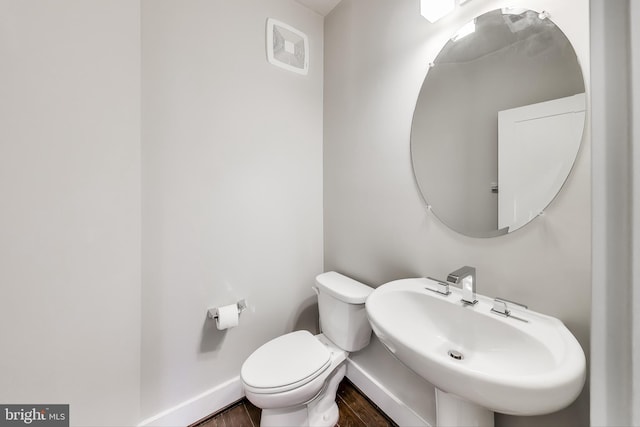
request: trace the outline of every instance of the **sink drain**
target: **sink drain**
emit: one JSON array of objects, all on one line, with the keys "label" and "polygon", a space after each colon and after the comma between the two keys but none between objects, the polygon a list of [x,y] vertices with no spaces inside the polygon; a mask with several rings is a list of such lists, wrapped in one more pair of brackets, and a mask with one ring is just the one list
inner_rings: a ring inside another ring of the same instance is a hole
[{"label": "sink drain", "polygon": [[449,350],[448,353],[449,356],[456,360],[461,360],[464,358],[463,354],[457,351],[453,350]]}]

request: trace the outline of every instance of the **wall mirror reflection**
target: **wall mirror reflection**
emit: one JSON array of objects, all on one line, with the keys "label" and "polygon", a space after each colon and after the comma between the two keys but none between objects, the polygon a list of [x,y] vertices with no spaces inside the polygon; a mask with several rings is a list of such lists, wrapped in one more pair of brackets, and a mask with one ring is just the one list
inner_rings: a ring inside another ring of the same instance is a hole
[{"label": "wall mirror reflection", "polygon": [[443,47],[427,73],[416,104],[411,131],[411,154],[416,180],[426,202],[438,218],[453,230],[472,237],[492,237],[512,232],[526,225],[543,211],[560,191],[572,168],[582,140],[585,118],[585,88],[582,72],[575,52],[568,39],[546,14],[530,10],[505,8],[482,14],[466,25]]}]

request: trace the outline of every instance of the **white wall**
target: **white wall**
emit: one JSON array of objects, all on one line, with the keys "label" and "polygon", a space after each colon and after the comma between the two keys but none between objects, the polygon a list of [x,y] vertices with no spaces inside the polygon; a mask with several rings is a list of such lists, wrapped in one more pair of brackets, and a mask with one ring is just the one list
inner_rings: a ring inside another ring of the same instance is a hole
[{"label": "white wall", "polygon": [[[142,94],[143,221],[142,350],[142,418],[150,417],[237,376],[244,358],[267,340],[294,329],[316,327],[315,295],[311,289],[315,275],[322,271],[322,164],[323,17],[290,0],[186,0],[142,0],[143,89]],[[311,52],[309,76],[302,76],[279,69],[266,61],[265,26],[268,16],[284,21],[309,35]],[[245,297],[250,307],[242,316],[239,327],[221,333],[206,317],[207,307],[232,303]]]},{"label": "white wall", "polygon": [[591,426],[630,425],[640,426],[640,318],[638,314],[640,306],[640,256],[640,217],[637,213],[640,187],[640,154],[636,148],[640,145],[640,135],[637,131],[640,96],[640,85],[638,69],[640,65],[640,33],[638,23],[640,16],[640,5],[637,0],[619,1],[591,0],[593,99],[593,265]]},{"label": "white wall", "polygon": [[138,419],[140,320],[140,119],[139,114],[140,86],[139,3],[126,0],[55,0],[0,0],[0,230],[0,340],[3,346],[0,361],[0,403],[70,403],[72,426],[132,425]]},{"label": "white wall", "polygon": [[[506,5],[498,0],[474,0],[434,25],[430,24],[419,15],[419,1],[344,0],[325,20],[325,123],[324,132],[325,270],[333,269],[375,286],[393,279],[416,276],[442,277],[462,265],[472,265],[478,268],[478,292],[491,296],[500,296],[528,304],[532,309],[560,318],[577,337],[585,350],[589,348],[590,285],[590,136],[587,130],[575,167],[562,192],[540,218],[513,234],[491,239],[467,238],[450,231],[424,209],[412,174],[409,146],[411,121],[417,97],[428,66],[444,43],[461,25],[480,13]],[[377,344],[351,357],[395,393],[423,403],[416,408],[428,422],[435,422],[433,388],[423,381],[406,382],[407,372]],[[587,1],[522,0],[508,3],[549,11],[552,19],[565,33],[573,44],[583,68],[587,89],[589,85],[589,17]],[[496,425],[589,425],[588,395],[586,391],[577,403],[563,412],[543,417],[522,418],[497,416]]]}]

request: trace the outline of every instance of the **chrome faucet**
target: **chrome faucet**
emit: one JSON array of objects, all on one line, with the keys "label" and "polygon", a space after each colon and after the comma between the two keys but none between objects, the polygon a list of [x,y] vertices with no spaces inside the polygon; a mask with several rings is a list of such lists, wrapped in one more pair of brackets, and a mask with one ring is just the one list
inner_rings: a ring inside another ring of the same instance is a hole
[{"label": "chrome faucet", "polygon": [[476,271],[475,267],[465,266],[451,273],[447,277],[447,282],[454,284],[460,284],[462,291],[462,303],[469,305],[473,305],[477,303],[476,294]]}]

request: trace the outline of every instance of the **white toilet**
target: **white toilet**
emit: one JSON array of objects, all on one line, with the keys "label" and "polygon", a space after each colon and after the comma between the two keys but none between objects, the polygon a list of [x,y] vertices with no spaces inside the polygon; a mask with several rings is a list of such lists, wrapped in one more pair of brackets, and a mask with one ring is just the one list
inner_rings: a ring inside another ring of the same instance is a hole
[{"label": "white toilet", "polygon": [[345,361],[349,352],[359,350],[368,345],[371,335],[371,328],[365,313],[365,300],[373,289],[368,286],[335,272],[328,272],[316,276],[321,334],[314,336],[307,331],[297,331],[276,338],[262,345],[247,358],[241,369],[241,376],[247,399],[262,410],[261,427],[309,426],[316,427],[334,426],[338,420],[338,408],[335,400],[338,386],[346,372]]}]

